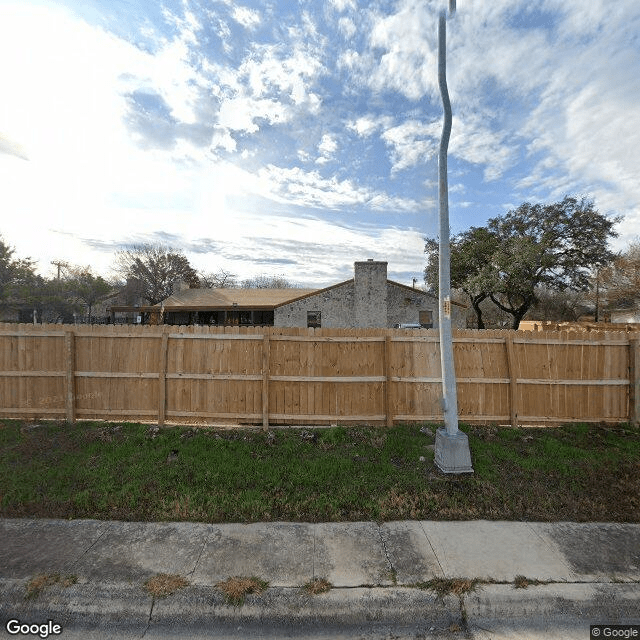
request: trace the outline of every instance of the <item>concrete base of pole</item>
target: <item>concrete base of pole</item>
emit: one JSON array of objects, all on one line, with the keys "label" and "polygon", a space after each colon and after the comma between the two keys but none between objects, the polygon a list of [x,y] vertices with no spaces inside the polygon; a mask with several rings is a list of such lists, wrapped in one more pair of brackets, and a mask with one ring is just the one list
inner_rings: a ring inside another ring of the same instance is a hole
[{"label": "concrete base of pole", "polygon": [[442,472],[456,474],[473,472],[467,435],[459,430],[453,437],[448,433],[443,426],[436,431],[435,448],[435,464]]}]

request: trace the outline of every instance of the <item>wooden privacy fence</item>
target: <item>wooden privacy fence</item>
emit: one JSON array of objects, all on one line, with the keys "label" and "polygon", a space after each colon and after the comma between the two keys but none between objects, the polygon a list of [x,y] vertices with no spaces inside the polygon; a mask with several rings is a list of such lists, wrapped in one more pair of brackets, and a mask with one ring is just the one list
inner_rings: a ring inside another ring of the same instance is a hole
[{"label": "wooden privacy fence", "polygon": [[[437,331],[288,329],[270,327],[244,328],[94,326],[1,324],[0,329],[0,415],[8,418],[127,419],[167,422],[229,421],[256,424],[335,423],[342,422],[385,423],[442,419],[439,344]],[[574,421],[637,422],[640,416],[640,343],[638,337],[620,332],[579,332],[453,331],[460,421],[474,422],[550,423]]]}]

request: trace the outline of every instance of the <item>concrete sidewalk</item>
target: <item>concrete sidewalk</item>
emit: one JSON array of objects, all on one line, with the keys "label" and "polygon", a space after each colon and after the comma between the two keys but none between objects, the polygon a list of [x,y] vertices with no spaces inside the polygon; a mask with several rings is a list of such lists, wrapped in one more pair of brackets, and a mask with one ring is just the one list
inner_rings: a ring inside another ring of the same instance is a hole
[{"label": "concrete sidewalk", "polygon": [[[589,638],[590,624],[640,624],[640,524],[544,523],[474,521],[470,522],[306,523],[231,524],[159,523],[0,519],[0,620],[4,637],[11,637],[5,626],[10,618],[29,625],[50,621],[61,626],[63,638],[265,637],[362,638]],[[228,605],[216,584],[234,576],[255,576],[268,582],[268,589],[259,595],[249,595],[242,606]],[[164,598],[152,597],[144,588],[145,581],[161,572],[186,577],[189,585]],[[473,592],[441,595],[421,584],[436,578],[465,578],[481,580]],[[27,598],[27,585],[36,576],[60,574],[60,581]],[[326,578],[333,587],[327,594],[311,595],[300,587],[315,578]]]}]

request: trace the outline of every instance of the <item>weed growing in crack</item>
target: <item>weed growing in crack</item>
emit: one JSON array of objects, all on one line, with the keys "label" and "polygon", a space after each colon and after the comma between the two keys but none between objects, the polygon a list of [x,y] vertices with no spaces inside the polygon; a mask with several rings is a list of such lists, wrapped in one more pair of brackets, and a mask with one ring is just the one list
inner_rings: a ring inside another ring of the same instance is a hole
[{"label": "weed growing in crack", "polygon": [[480,579],[457,578],[434,578],[432,580],[416,584],[416,587],[423,590],[430,590],[434,591],[441,597],[448,595],[460,596],[476,590],[481,581]]},{"label": "weed growing in crack", "polygon": [[515,589],[525,589],[532,585],[537,586],[537,585],[550,584],[550,581],[547,581],[535,579],[530,579],[522,575],[515,576],[513,584]]},{"label": "weed growing in crack", "polygon": [[324,578],[316,578],[308,582],[302,587],[311,595],[315,595],[325,593],[331,590],[331,588],[334,586]]},{"label": "weed growing in crack", "polygon": [[145,588],[153,597],[165,597],[174,593],[180,589],[189,585],[189,582],[183,577],[178,575],[161,573],[151,578],[144,583]]},{"label": "weed growing in crack", "polygon": [[245,596],[249,594],[261,594],[268,586],[268,582],[256,577],[241,577],[238,576],[230,578],[223,582],[219,583],[215,586],[224,593],[227,604],[235,606],[240,606],[244,604]]},{"label": "weed growing in crack", "polygon": [[26,588],[25,598],[31,599],[37,597],[45,588],[56,584],[60,584],[64,587],[68,587],[77,582],[77,577],[73,575],[62,576],[58,573],[51,573],[47,574],[40,574],[31,579],[27,585]]}]

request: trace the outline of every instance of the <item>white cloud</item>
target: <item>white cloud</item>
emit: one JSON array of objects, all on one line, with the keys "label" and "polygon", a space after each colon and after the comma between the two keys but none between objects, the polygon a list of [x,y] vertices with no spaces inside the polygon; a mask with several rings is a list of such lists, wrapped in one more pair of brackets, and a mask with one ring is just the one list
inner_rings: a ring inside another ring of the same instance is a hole
[{"label": "white cloud", "polygon": [[297,106],[311,101],[312,92],[308,89],[323,71],[322,61],[299,47],[284,55],[282,49],[276,46],[265,46],[260,48],[239,67],[239,76],[247,78],[250,86],[254,94],[259,96],[274,90],[287,95]]},{"label": "white cloud", "polygon": [[253,29],[260,25],[261,21],[261,17],[259,12],[245,7],[241,7],[235,6],[232,13],[233,19],[246,28]]},{"label": "white cloud", "polygon": [[504,132],[490,130],[480,118],[470,115],[462,118],[453,117],[451,140],[450,139],[449,153],[475,165],[481,165],[485,167],[484,174],[485,180],[490,181],[495,180],[501,176],[514,160],[515,154],[512,147],[504,141],[505,136]]},{"label": "white cloud", "polygon": [[388,116],[383,116],[381,117],[369,114],[347,123],[347,128],[357,133],[358,136],[363,137],[368,137],[374,133],[382,129],[390,129],[393,123],[393,119]]},{"label": "white cloud", "polygon": [[336,137],[329,134],[324,134],[318,146],[318,151],[321,155],[316,159],[316,163],[320,164],[324,164],[330,161],[333,157],[338,148]]},{"label": "white cloud", "polygon": [[[213,271],[221,267],[247,277],[263,273],[284,274],[289,280],[313,287],[324,287],[353,277],[353,262],[370,258],[389,261],[389,276],[393,278],[395,273],[414,273],[419,279],[423,268],[423,253],[424,243],[422,234],[413,229],[401,229],[391,226],[375,227],[363,225],[335,224],[317,217],[287,215],[270,218],[260,214],[241,212],[224,221],[215,231],[215,237],[223,248],[213,254],[190,255],[192,263],[197,267]],[[188,236],[187,242],[196,240],[199,236]],[[252,233],[248,236],[245,229],[251,229]],[[200,229],[202,233],[214,229]],[[274,267],[269,261],[277,262]],[[411,284],[410,278],[404,284]]]},{"label": "white cloud", "polygon": [[419,203],[407,198],[395,198],[362,186],[358,186],[351,180],[340,180],[335,176],[324,178],[318,171],[307,172],[297,167],[285,168],[269,165],[258,172],[258,176],[264,185],[268,185],[269,197],[298,206],[337,209],[355,205],[359,205],[381,210],[386,209],[405,211],[414,211],[420,207]]},{"label": "white cloud", "polygon": [[15,156],[22,159],[27,160],[29,159],[27,154],[23,146],[0,133],[0,153],[2,153]]},{"label": "white cloud", "polygon": [[337,61],[337,68],[340,69],[358,70],[362,66],[363,58],[359,52],[351,49],[340,52]]},{"label": "white cloud", "polygon": [[408,120],[400,125],[387,129],[382,135],[382,139],[391,149],[392,172],[396,172],[430,160],[437,152],[437,145],[435,141],[439,135],[438,131],[440,126],[438,122],[425,124],[415,120]]},{"label": "white cloud", "polygon": [[237,97],[223,102],[220,109],[218,122],[220,127],[236,131],[243,131],[249,133],[254,133],[260,130],[256,120],[265,120],[269,124],[277,124],[285,122],[291,117],[291,111],[284,105],[278,101],[265,99],[259,100],[247,97]]},{"label": "white cloud", "polygon": [[347,10],[356,11],[357,9],[357,4],[356,0],[330,0],[330,4],[339,12],[343,12]]},{"label": "white cloud", "polygon": [[385,51],[380,57],[377,67],[370,79],[371,86],[377,91],[396,90],[411,99],[419,99],[429,88],[434,89],[436,85],[433,70],[437,69],[435,54],[435,33],[433,15],[413,0],[405,1],[400,4],[400,10],[392,15],[379,17],[373,26],[370,37],[370,44],[375,49],[381,49]]},{"label": "white cloud", "polygon": [[235,152],[237,148],[237,144],[229,132],[223,129],[219,129],[212,135],[211,146],[211,150],[215,152],[218,149],[222,149],[228,152]]},{"label": "white cloud", "polygon": [[341,33],[347,38],[351,38],[357,32],[357,28],[355,22],[351,18],[345,17],[341,17],[338,22],[338,27]]},{"label": "white cloud", "polygon": [[548,69],[544,87],[537,105],[527,120],[523,134],[533,140],[529,150],[542,156],[533,169],[529,178],[522,181],[524,185],[548,189],[552,198],[559,198],[568,193],[577,191],[594,196],[599,207],[606,212],[627,214],[628,220],[620,229],[626,240],[638,233],[632,222],[640,218],[640,184],[637,179],[637,168],[640,164],[640,123],[637,105],[640,100],[640,84],[636,70],[640,67],[640,50],[633,44],[640,29],[640,5],[624,0],[614,6],[598,1],[591,3],[547,1],[545,6],[561,11],[562,19],[558,21],[558,39],[554,47],[555,61]]}]

